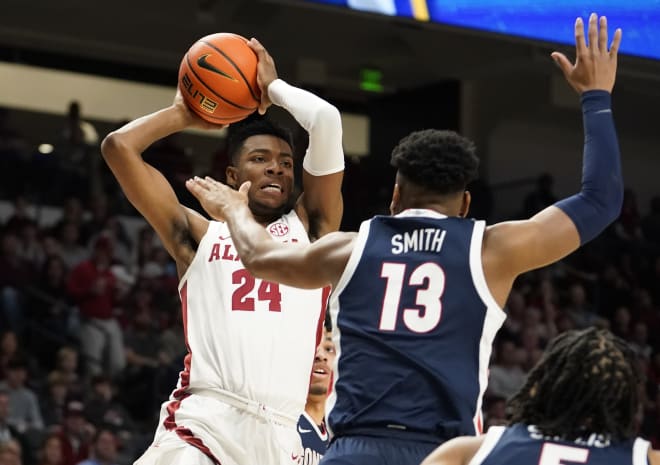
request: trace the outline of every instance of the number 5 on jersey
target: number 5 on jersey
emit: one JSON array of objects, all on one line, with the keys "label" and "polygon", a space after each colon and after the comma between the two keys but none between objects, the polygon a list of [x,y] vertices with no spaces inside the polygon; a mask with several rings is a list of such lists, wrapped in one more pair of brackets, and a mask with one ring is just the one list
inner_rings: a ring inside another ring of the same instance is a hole
[{"label": "number 5 on jersey", "polygon": [[[411,272],[406,285],[418,288],[416,292],[415,304],[423,309],[409,308],[403,309],[403,322],[410,331],[417,333],[426,333],[435,329],[441,320],[442,310],[441,298],[445,288],[445,273],[439,265],[431,262],[427,262],[418,266]],[[381,277],[387,280],[380,320],[379,329],[383,331],[393,331],[397,330],[397,324],[407,268],[407,264],[386,262],[382,264]]]}]

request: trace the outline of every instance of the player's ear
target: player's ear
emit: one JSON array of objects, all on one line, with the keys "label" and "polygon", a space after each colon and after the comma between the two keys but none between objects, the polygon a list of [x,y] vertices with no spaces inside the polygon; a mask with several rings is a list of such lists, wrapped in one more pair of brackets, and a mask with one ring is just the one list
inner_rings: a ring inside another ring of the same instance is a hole
[{"label": "player's ear", "polygon": [[394,215],[399,212],[400,196],[400,189],[398,183],[394,185],[394,188],[390,205],[390,215]]},{"label": "player's ear", "polygon": [[461,208],[459,212],[459,216],[464,218],[467,216],[471,202],[471,195],[469,191],[464,191],[462,201]]},{"label": "player's ear", "polygon": [[226,171],[226,184],[234,188],[234,189],[238,189],[239,185],[238,178],[238,170],[236,167],[229,165],[231,166],[227,166]]}]

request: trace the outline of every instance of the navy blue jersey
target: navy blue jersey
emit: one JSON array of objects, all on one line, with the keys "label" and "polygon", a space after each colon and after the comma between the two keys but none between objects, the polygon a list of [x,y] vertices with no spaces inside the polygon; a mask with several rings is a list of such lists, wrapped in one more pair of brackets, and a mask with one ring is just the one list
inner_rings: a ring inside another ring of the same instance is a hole
[{"label": "navy blue jersey", "polygon": [[487,289],[481,262],[481,249],[485,224],[481,221],[445,216],[430,210],[407,210],[395,216],[377,216],[362,224],[351,256],[331,298],[330,310],[334,325],[333,339],[337,348],[333,390],[328,402],[330,432],[341,435],[367,428],[391,432],[403,430],[442,440],[461,435],[473,435],[481,431],[481,400],[487,384],[487,371],[493,339],[506,317]]},{"label": "navy blue jersey", "polygon": [[313,419],[307,413],[303,412],[299,419],[297,429],[301,439],[304,451],[302,458],[302,462],[299,462],[299,465],[318,465],[323,456],[328,448],[330,440],[325,425],[316,425]]},{"label": "navy blue jersey", "polygon": [[621,442],[612,442],[607,438],[597,435],[574,441],[566,441],[555,438],[544,437],[535,427],[521,424],[517,424],[510,427],[495,426],[489,429],[480,448],[470,463],[472,465],[549,465],[572,464],[603,465],[648,465],[647,457],[649,446],[648,442],[640,438]]}]

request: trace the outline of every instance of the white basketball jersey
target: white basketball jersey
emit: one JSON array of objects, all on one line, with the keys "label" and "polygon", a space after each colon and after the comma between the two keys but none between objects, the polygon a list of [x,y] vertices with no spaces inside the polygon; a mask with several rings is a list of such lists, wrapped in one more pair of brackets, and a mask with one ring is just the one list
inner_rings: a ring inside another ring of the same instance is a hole
[{"label": "white basketball jersey", "polygon": [[[196,255],[182,279],[179,286],[188,351],[179,382],[179,388],[221,389],[258,402],[278,411],[296,418],[304,409],[315,351],[320,316],[327,294],[323,289],[302,290],[256,279],[243,267],[232,241],[227,225],[221,222],[210,222],[208,230],[199,244]],[[283,242],[309,243],[307,232],[295,212],[291,211],[266,228],[274,239]]]}]

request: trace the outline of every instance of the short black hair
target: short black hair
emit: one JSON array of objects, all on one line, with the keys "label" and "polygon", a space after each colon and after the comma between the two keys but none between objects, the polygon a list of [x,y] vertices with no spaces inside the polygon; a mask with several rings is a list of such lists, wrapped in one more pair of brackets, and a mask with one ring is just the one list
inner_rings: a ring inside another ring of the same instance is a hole
[{"label": "short black hair", "polygon": [[291,131],[275,123],[269,119],[255,112],[247,118],[229,126],[227,131],[227,154],[232,165],[237,165],[239,156],[245,140],[254,135],[271,135],[280,138],[289,144],[294,151],[293,139]]},{"label": "short black hair", "polygon": [[614,440],[630,439],[634,434],[635,417],[641,408],[639,386],[641,381],[635,353],[627,343],[606,330],[592,327],[581,331],[573,330],[560,334],[549,345],[541,360],[529,373],[525,384],[509,401],[510,422],[536,426],[544,435],[572,440],[595,434],[607,436]]},{"label": "short black hair", "polygon": [[324,322],[324,327],[326,331],[332,331],[333,329],[332,319],[330,313],[329,308],[327,308],[325,313]]},{"label": "short black hair", "polygon": [[392,151],[391,164],[408,180],[431,191],[442,195],[462,192],[470,182],[476,179],[478,175],[479,160],[473,142],[453,131],[448,130],[426,129],[413,132],[402,139]]}]

